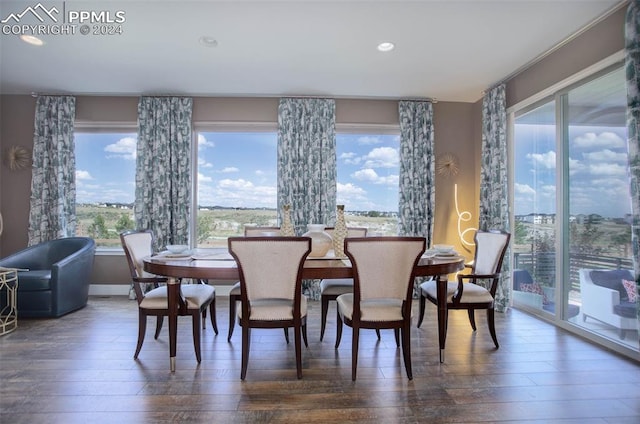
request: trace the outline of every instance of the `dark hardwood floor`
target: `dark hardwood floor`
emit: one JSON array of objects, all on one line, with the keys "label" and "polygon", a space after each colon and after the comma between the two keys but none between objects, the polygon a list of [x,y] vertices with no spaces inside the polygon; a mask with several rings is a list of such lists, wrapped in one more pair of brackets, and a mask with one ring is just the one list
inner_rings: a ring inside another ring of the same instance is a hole
[{"label": "dark hardwood floor", "polygon": [[255,422],[317,423],[430,423],[528,422],[533,423],[640,423],[640,364],[610,352],[516,310],[495,317],[501,349],[495,351],[483,313],[477,315],[478,332],[472,333],[465,311],[451,311],[445,365],[438,362],[436,312],[430,304],[421,329],[412,328],[413,381],[408,381],[391,331],[383,331],[380,342],[373,331],[362,332],[357,381],[351,382],[351,329],[345,326],[341,347],[335,351],[335,305],[331,306],[324,342],[319,342],[319,302],[311,302],[309,314],[309,348],[303,350],[303,380],[296,380],[293,342],[287,346],[281,330],[253,330],[252,347],[246,381],[240,381],[241,330],[237,326],[231,343],[226,342],[228,298],[217,298],[219,335],[215,337],[209,322],[202,338],[203,359],[199,367],[194,357],[189,317],[180,317],[176,373],[169,373],[167,324],[157,341],[153,339],[154,322],[149,320],[147,336],[138,361],[133,359],[137,330],[137,305],[124,297],[91,297],[87,308],[54,320],[20,320],[18,330],[0,338],[0,422],[5,423],[170,423],[209,422],[232,423]]}]

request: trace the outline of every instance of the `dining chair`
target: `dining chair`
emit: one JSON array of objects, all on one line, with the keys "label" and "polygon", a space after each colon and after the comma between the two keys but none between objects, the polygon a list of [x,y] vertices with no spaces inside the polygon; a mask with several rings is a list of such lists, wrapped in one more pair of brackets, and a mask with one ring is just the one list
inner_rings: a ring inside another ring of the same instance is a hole
[{"label": "dining chair", "polygon": [[[236,312],[236,308],[237,304],[240,300],[240,283],[238,280],[232,287],[229,293],[229,325],[227,341],[230,342],[232,337],[235,326]],[[277,235],[280,231],[280,227],[272,226],[256,226],[244,225],[244,237],[269,236]],[[289,343],[289,337],[287,328],[284,331],[287,343]]]},{"label": "dining chair", "polygon": [[301,336],[308,348],[306,325],[307,309],[307,298],[302,293],[302,272],[305,259],[311,251],[311,239],[307,237],[279,237],[232,237],[228,239],[229,251],[236,261],[240,278],[241,307],[238,313],[239,322],[242,329],[242,347],[241,380],[245,379],[248,363],[251,335],[251,328],[294,328],[294,340],[296,360],[297,378],[302,378]]},{"label": "dining chair", "polygon": [[[326,320],[330,301],[334,301],[342,294],[353,292],[353,279],[349,278],[344,278],[342,279],[323,279],[320,283],[321,313],[321,325],[320,340],[322,342],[326,327]],[[366,237],[368,229],[365,227],[347,227],[347,237]],[[333,229],[332,227],[324,229],[329,235],[333,236]],[[380,338],[379,329],[377,330],[378,338]]]},{"label": "dining chair", "polygon": [[343,322],[352,328],[352,381],[356,380],[359,338],[360,329],[394,329],[396,344],[400,348],[400,337],[402,341],[402,350],[406,373],[409,380],[413,378],[411,365],[410,332],[413,285],[415,274],[415,268],[426,247],[426,239],[422,237],[369,237],[367,238],[346,238],[345,243],[345,251],[352,264],[354,275],[354,283],[353,292],[340,295],[337,299],[337,335],[335,347],[337,349],[341,341]]},{"label": "dining chair", "polygon": [[[492,230],[490,231],[477,231],[474,237],[475,245],[475,253],[469,274],[457,274],[457,281],[447,282],[447,309],[467,310],[472,329],[476,332],[475,309],[486,309],[489,331],[496,348],[500,348],[496,335],[494,319],[494,301],[501,274],[500,272],[505,254],[509,244],[510,233],[502,231]],[[433,279],[420,285],[420,313],[417,327],[421,326],[424,316],[426,299],[437,306],[437,280]],[[447,319],[438,323],[441,334],[446,334]],[[444,352],[440,350],[440,361],[443,362]]]},{"label": "dining chair", "polygon": [[[147,316],[157,316],[154,338],[158,339],[163,323],[164,317],[168,315],[167,278],[145,272],[143,268],[143,258],[153,255],[152,248],[155,234],[150,230],[128,230],[120,233],[121,243],[126,256],[138,305],[139,319],[139,327],[137,345],[134,358],[137,358],[142,347],[146,330]],[[194,348],[198,363],[201,362],[200,333],[201,313],[203,330],[205,326],[206,309],[209,308],[211,321],[215,334],[218,334],[215,309],[215,288],[207,284],[182,284],[180,287],[181,295],[178,299],[180,303],[178,310],[181,315],[190,315],[192,319],[192,328]],[[147,285],[152,285],[149,291]]]}]

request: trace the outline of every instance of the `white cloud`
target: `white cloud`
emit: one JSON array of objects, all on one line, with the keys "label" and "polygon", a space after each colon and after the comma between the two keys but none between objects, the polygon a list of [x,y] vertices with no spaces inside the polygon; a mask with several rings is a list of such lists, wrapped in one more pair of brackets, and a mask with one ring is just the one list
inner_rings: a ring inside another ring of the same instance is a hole
[{"label": "white cloud", "polygon": [[397,186],[399,182],[399,178],[398,175],[394,175],[382,176],[378,175],[376,171],[370,168],[366,168],[355,172],[351,176],[357,180],[361,181],[368,182],[375,184],[379,184],[393,186]]},{"label": "white cloud", "polygon": [[612,132],[603,132],[599,134],[593,132],[589,132],[575,138],[573,141],[573,146],[581,148],[596,148],[600,147],[607,148],[619,148],[627,146],[625,142],[620,136]]},{"label": "white cloud", "polygon": [[514,186],[514,190],[517,195],[535,195],[536,191],[532,187],[527,184],[521,184],[515,183]]},{"label": "white cloud", "polygon": [[81,180],[85,181],[88,180],[92,180],[94,179],[88,171],[80,170],[76,170],[75,175],[76,180]]},{"label": "white cloud", "polygon": [[198,167],[201,168],[212,168],[213,166],[212,164],[208,162],[203,158],[198,158]]},{"label": "white cloud", "polygon": [[235,173],[239,172],[239,169],[236,167],[226,167],[221,170],[216,172],[223,173]]},{"label": "white cloud", "polygon": [[398,150],[390,147],[378,147],[380,148],[375,148],[368,153],[364,158],[365,163],[364,166],[368,168],[397,168],[399,165],[399,157]]},{"label": "white cloud", "polygon": [[199,133],[198,136],[198,140],[197,140],[199,148],[203,149],[209,147],[215,147],[215,143],[212,141],[207,140],[205,136],[201,133]]},{"label": "white cloud", "polygon": [[338,158],[339,160],[343,160],[345,164],[352,165],[357,165],[361,163],[362,159],[362,158],[358,156],[355,152],[345,152],[347,153],[342,153]]},{"label": "white cloud", "polygon": [[584,153],[583,156],[586,160],[594,162],[615,162],[628,163],[628,157],[627,153],[621,153],[615,152],[609,149],[605,149],[600,151],[594,152]]},{"label": "white cloud", "polygon": [[110,153],[114,153],[113,155],[109,155],[106,157],[113,158],[120,158],[128,160],[136,160],[136,139],[131,137],[126,137],[117,141],[116,143],[107,145],[104,150]]},{"label": "white cloud", "polygon": [[550,152],[540,154],[536,153],[527,154],[527,159],[531,159],[534,167],[539,166],[543,167],[547,169],[555,169],[556,163],[556,153],[553,151],[548,151]]},{"label": "white cloud", "polygon": [[590,174],[597,175],[612,175],[623,176],[627,175],[627,167],[622,165],[609,163],[603,163],[601,164],[591,164],[587,167]]},{"label": "white cloud", "polygon": [[361,145],[367,145],[378,144],[382,143],[382,139],[381,141],[380,138],[371,136],[362,136],[357,139],[357,143]]},{"label": "white cloud", "polygon": [[198,180],[197,180],[199,184],[202,183],[212,182],[213,180],[212,178],[204,175],[205,174],[199,173],[196,175],[198,176]]},{"label": "white cloud", "polygon": [[210,186],[206,184],[201,184],[199,191],[199,204],[202,206],[212,206],[216,205],[223,206],[252,207],[266,207],[275,208],[276,204],[277,190],[275,186],[271,186],[255,185],[250,181],[243,179],[223,179],[214,186]]}]

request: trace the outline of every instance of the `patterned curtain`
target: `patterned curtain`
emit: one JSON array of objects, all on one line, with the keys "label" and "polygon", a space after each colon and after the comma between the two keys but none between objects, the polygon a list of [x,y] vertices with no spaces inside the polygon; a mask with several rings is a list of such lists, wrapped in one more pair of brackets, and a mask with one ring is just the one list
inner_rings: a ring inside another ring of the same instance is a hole
[{"label": "patterned curtain", "polygon": [[191,196],[191,154],[192,132],[191,126],[192,110],[192,99],[173,97],[141,97],[138,106],[138,128],[135,209],[136,224],[138,228],[153,230],[156,241],[154,249],[159,251],[168,244],[188,244]]},{"label": "patterned curtain", "polygon": [[[483,100],[482,123],[482,147],[480,194],[479,230],[488,230],[495,229],[509,231],[509,206],[507,172],[507,149],[506,126],[507,117],[506,108],[505,85],[503,84],[492,89],[486,93]],[[509,287],[511,268],[509,257],[509,253],[506,253],[502,269],[502,277],[496,293],[495,304],[495,311],[504,312],[508,309],[510,292]]]},{"label": "patterned curtain", "polygon": [[431,245],[432,240],[435,199],[435,191],[434,136],[432,103],[424,101],[399,101],[400,140],[399,201],[399,229],[398,234],[402,236],[424,236],[427,240],[427,246]]},{"label": "patterned curtain", "polygon": [[[277,187],[278,195],[278,208],[280,212],[285,204],[291,205],[291,219],[297,235],[305,233],[307,224],[316,223],[329,226],[334,223],[336,211],[336,183],[335,122],[335,101],[331,99],[301,98],[284,98],[280,100],[278,111],[278,145],[277,149],[278,173]],[[313,299],[319,299],[319,281],[303,281],[304,292]]]},{"label": "patterned curtain", "polygon": [[[432,103],[427,101],[399,101],[400,140],[399,199],[399,223],[398,234],[402,236],[425,236],[427,245],[431,247],[433,230],[435,205],[435,168],[434,145],[433,110]],[[419,285],[425,280],[418,277],[414,283],[414,298],[419,296]]]},{"label": "patterned curtain", "polygon": [[[627,115],[630,180],[633,219],[632,232],[632,244],[636,281],[636,285],[640,285],[640,236],[640,3],[636,1],[631,1],[628,7],[626,15],[625,36],[626,40],[625,47],[625,61],[627,84]],[[637,302],[638,328],[640,332],[640,302]]]},{"label": "patterned curtain", "polygon": [[32,176],[29,219],[28,242],[29,246],[53,239],[74,236],[76,228],[75,203],[75,150],[74,141],[75,97],[65,96],[39,96],[36,102]]}]

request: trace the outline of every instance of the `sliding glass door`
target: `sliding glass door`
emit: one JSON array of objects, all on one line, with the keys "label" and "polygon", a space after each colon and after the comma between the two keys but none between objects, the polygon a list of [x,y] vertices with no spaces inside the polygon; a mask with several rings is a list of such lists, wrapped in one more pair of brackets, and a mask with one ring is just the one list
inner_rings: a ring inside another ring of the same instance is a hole
[{"label": "sliding glass door", "polygon": [[513,302],[515,306],[576,328],[611,343],[638,351],[638,337],[633,296],[626,291],[623,280],[634,278],[625,271],[632,269],[631,236],[631,203],[629,182],[624,71],[620,65],[557,92],[546,99],[514,113],[513,130],[514,248]]}]

